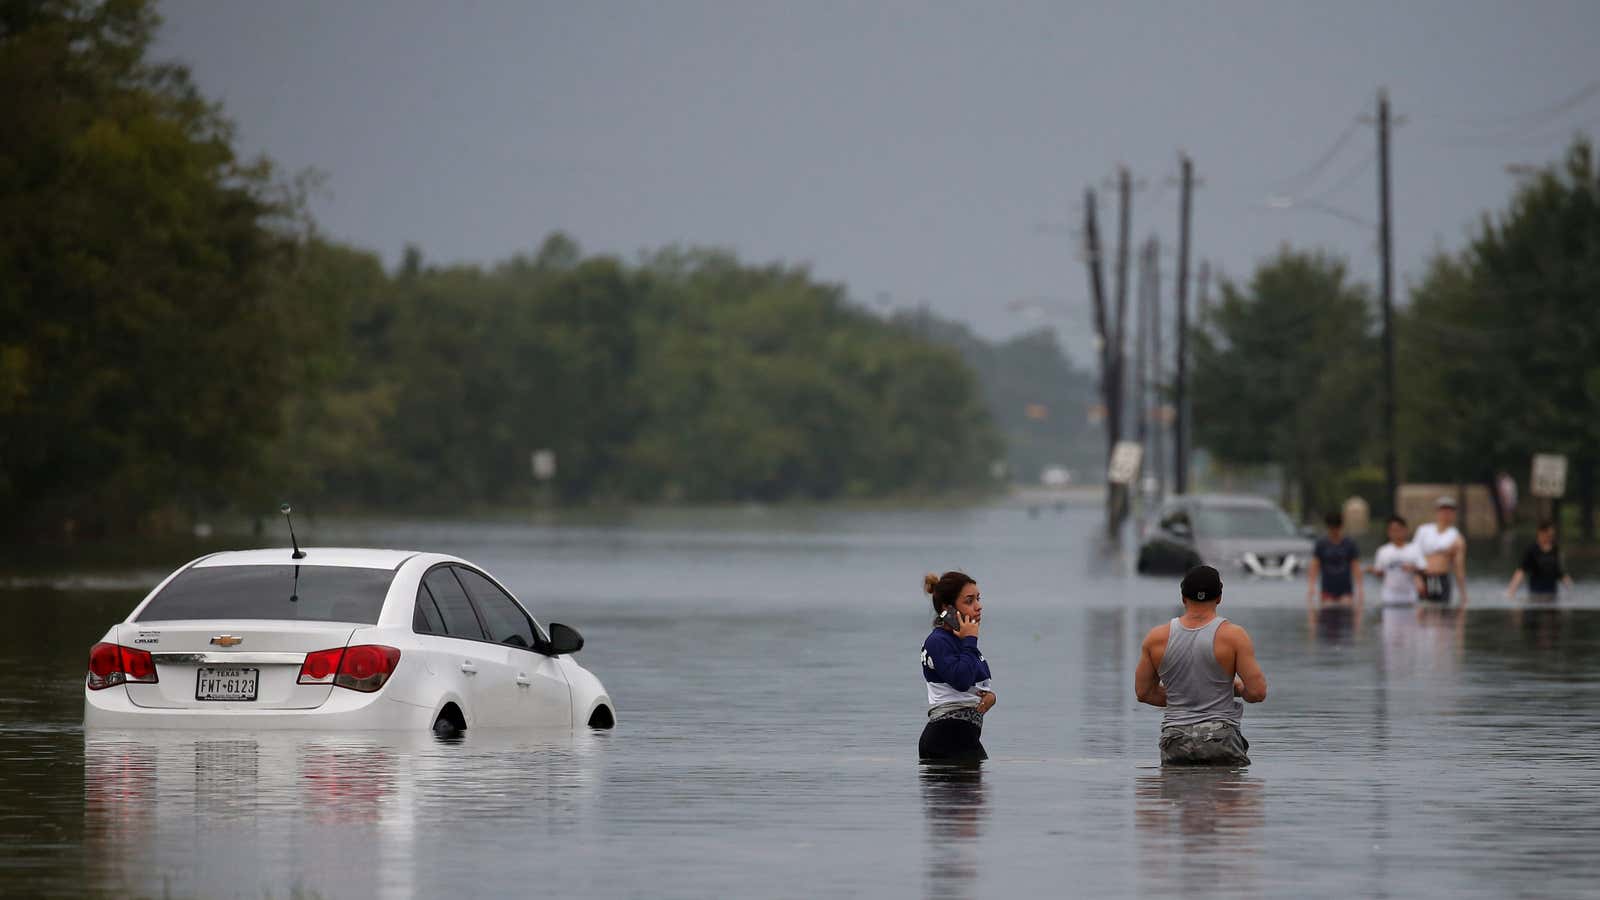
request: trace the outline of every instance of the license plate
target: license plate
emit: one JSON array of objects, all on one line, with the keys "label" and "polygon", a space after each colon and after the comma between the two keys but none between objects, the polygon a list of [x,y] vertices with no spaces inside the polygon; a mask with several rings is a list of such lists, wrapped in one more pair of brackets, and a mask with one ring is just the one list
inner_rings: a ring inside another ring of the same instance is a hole
[{"label": "license plate", "polygon": [[257,698],[258,669],[238,667],[199,667],[197,674],[196,700],[235,701],[253,701]]}]

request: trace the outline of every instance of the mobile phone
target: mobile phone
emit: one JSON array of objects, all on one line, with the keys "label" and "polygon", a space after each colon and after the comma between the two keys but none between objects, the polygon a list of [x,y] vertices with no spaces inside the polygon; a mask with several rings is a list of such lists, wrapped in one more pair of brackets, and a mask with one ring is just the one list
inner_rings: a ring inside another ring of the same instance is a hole
[{"label": "mobile phone", "polygon": [[953,607],[948,607],[939,613],[938,620],[939,624],[953,631],[959,631],[961,623],[958,611]]}]

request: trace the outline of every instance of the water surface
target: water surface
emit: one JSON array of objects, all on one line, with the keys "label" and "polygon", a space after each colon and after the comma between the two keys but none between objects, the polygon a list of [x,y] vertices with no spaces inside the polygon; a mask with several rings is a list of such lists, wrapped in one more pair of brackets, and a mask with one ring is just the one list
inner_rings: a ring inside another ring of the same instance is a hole
[{"label": "water surface", "polygon": [[[458,553],[494,571],[545,619],[577,625],[588,640],[580,659],[604,680],[619,706],[616,731],[542,736],[473,731],[456,743],[419,736],[220,732],[162,735],[82,732],[81,685],[87,647],[178,559],[158,559],[116,575],[23,581],[0,593],[8,625],[0,640],[0,896],[234,897],[635,896],[997,896],[1068,895],[1570,897],[1592,891],[1599,872],[1600,611],[1587,591],[1553,608],[1512,607],[1497,595],[1501,572],[1485,573],[1466,615],[1395,611],[1308,616],[1302,583],[1229,581],[1222,611],[1252,631],[1272,692],[1245,717],[1255,765],[1236,771],[1162,771],[1156,764],[1157,711],[1133,702],[1130,678],[1143,631],[1176,613],[1176,579],[1136,578],[1094,549],[1096,509],[1030,516],[1016,508],[964,512],[688,511],[561,523],[314,523],[314,542],[421,548]],[[929,619],[919,575],[956,566],[977,576],[986,602],[982,645],[995,673],[999,701],[984,732],[991,760],[977,772],[921,770],[913,758],[924,707],[916,656]]]}]

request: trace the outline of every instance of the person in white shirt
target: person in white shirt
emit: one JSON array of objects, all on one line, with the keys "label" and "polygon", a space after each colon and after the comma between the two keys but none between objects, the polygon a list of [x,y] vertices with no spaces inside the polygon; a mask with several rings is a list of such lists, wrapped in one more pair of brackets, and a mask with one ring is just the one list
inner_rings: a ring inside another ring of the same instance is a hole
[{"label": "person in white shirt", "polygon": [[1382,579],[1381,598],[1384,606],[1413,605],[1424,590],[1422,573],[1426,565],[1426,558],[1415,545],[1407,542],[1408,526],[1404,518],[1394,514],[1388,518],[1387,531],[1389,542],[1377,550],[1371,570],[1372,576]]},{"label": "person in white shirt", "polygon": [[1453,580],[1460,583],[1460,606],[1465,607],[1468,601],[1465,577],[1465,560],[1466,542],[1455,526],[1456,514],[1456,500],[1450,496],[1442,496],[1437,501],[1435,522],[1422,524],[1417,530],[1412,543],[1425,558],[1423,573],[1424,588],[1420,598],[1426,601],[1444,604],[1450,603]]}]

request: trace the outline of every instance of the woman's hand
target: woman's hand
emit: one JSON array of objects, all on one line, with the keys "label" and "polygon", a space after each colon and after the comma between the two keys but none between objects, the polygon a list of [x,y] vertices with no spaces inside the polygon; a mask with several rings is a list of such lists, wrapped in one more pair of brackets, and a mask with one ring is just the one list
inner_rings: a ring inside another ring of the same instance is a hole
[{"label": "woman's hand", "polygon": [[980,692],[980,702],[976,709],[981,713],[985,713],[991,709],[996,703],[996,697],[994,693],[990,692]]},{"label": "woman's hand", "polygon": [[977,619],[967,617],[958,611],[956,615],[958,626],[955,632],[958,638],[977,637],[979,633],[979,623]]}]

